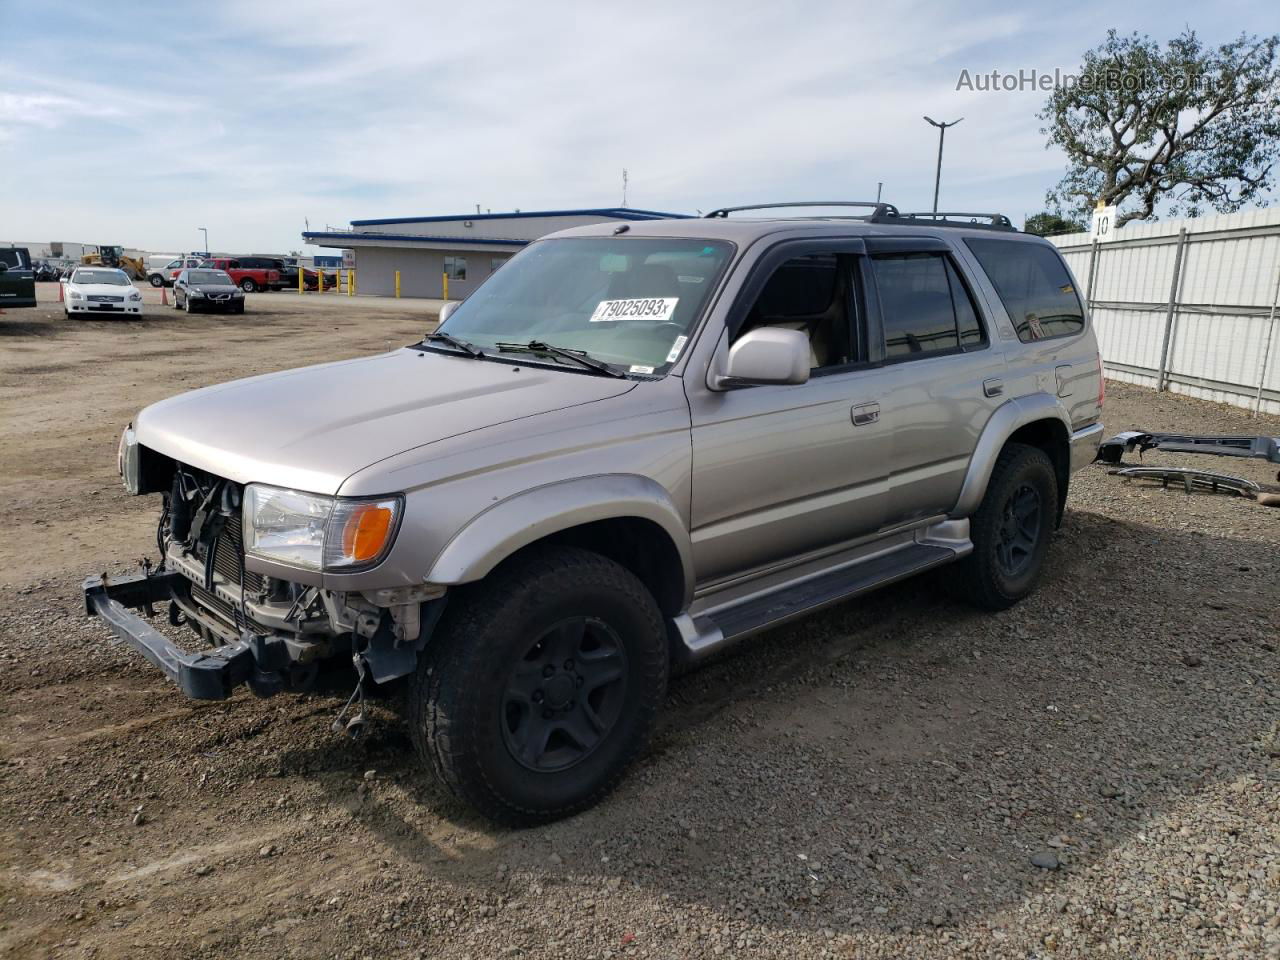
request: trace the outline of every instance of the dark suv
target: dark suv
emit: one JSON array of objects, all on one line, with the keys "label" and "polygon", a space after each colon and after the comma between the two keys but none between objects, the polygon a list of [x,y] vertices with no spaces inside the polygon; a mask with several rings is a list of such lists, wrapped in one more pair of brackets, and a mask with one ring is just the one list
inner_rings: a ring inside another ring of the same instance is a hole
[{"label": "dark suv", "polygon": [[34,277],[31,259],[27,248],[18,247],[0,248],[0,309],[19,307],[34,307],[36,303]]}]

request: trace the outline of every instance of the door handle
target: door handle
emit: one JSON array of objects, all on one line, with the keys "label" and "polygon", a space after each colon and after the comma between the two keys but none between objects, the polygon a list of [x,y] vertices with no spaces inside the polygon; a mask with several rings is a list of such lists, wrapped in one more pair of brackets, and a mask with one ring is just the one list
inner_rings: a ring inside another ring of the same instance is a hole
[{"label": "door handle", "polygon": [[879,418],[880,408],[878,403],[872,402],[853,406],[851,410],[851,415],[853,426],[859,426],[872,424],[877,422]]},{"label": "door handle", "polygon": [[994,397],[1003,395],[1004,389],[1002,380],[998,378],[991,378],[983,381],[983,392],[986,397]]}]

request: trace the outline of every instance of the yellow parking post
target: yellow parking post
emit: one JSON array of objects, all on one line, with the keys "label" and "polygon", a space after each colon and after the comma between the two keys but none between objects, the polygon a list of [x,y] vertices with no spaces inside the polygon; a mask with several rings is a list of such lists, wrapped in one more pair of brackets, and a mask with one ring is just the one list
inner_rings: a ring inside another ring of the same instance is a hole
[{"label": "yellow parking post", "polygon": [[355,269],[351,269],[349,277],[351,295],[355,296],[356,274]]},{"label": "yellow parking post", "polygon": [[324,279],[324,272],[323,268],[317,268],[318,282],[318,292],[323,293],[325,288]]},{"label": "yellow parking post", "polygon": [[301,295],[305,293],[305,269],[300,264],[298,267],[298,291]]},{"label": "yellow parking post", "polygon": [[449,280],[448,273],[444,272],[442,275],[442,288],[443,292],[442,297],[446,302],[449,298],[448,285]]},{"label": "yellow parking post", "polygon": [[395,298],[400,298],[401,294],[401,278],[400,271],[396,270],[395,273]]},{"label": "yellow parking post", "polygon": [[353,296],[353,271],[347,269],[347,296]]}]

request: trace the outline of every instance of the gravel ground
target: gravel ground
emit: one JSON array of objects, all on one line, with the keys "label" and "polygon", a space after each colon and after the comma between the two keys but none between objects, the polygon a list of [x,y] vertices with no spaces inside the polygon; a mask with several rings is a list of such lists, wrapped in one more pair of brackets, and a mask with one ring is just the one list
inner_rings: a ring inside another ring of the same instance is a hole
[{"label": "gravel ground", "polygon": [[[78,585],[85,573],[125,569],[150,546],[154,503],[124,498],[113,475],[117,429],[141,405],[176,391],[252,372],[374,351],[409,339],[425,320],[422,307],[383,301],[321,302],[277,295],[253,297],[247,317],[212,321],[163,313],[145,322],[67,324],[49,307],[0,317],[0,523],[0,599],[7,611],[0,635],[0,957],[572,957],[1280,957],[1280,511],[1230,497],[1168,491],[1120,481],[1096,466],[1076,476],[1042,589],[1010,612],[983,616],[943,598],[942,575],[906,583],[752,640],[733,654],[675,679],[656,740],[619,790],[595,810],[543,829],[499,831],[451,800],[417,768],[391,698],[379,705],[370,739],[352,744],[329,732],[339,695],[185,702],[144,661],[83,615]],[[1129,428],[1280,434],[1280,420],[1111,383],[1106,414],[1108,433]],[[1229,470],[1274,483],[1274,466],[1229,462]],[[1147,461],[1194,461],[1151,453]]]}]

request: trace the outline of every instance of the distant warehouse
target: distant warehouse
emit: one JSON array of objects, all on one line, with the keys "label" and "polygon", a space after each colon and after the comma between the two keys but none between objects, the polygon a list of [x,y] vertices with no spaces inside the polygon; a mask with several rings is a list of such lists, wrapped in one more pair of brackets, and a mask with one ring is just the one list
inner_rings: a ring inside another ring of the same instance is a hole
[{"label": "distant warehouse", "polygon": [[401,296],[439,298],[443,294],[443,277],[448,274],[449,299],[463,299],[508,259],[531,241],[561,229],[595,223],[680,218],[686,215],[619,207],[615,208],[410,217],[351,221],[351,231],[303,232],[304,242],[324,247],[349,249],[354,251],[358,293],[391,296],[395,294],[395,275],[399,270]]}]

